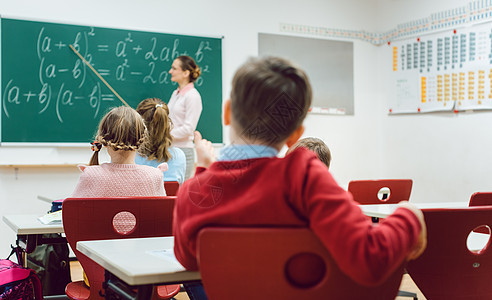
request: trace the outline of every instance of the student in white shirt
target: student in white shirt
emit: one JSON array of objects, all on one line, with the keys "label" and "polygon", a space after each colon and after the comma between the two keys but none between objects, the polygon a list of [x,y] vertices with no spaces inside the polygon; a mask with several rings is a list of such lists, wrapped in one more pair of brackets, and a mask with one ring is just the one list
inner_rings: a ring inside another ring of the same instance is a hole
[{"label": "student in white shirt", "polygon": [[188,56],[179,56],[173,62],[169,73],[171,76],[171,81],[177,82],[179,86],[173,93],[168,104],[170,112],[170,117],[174,126],[171,132],[173,139],[173,145],[183,150],[186,156],[186,168],[185,179],[191,177],[194,168],[195,158],[193,139],[193,135],[200,117],[202,110],[202,103],[200,94],[195,88],[193,82],[199,77],[201,73],[200,69],[192,58]]}]

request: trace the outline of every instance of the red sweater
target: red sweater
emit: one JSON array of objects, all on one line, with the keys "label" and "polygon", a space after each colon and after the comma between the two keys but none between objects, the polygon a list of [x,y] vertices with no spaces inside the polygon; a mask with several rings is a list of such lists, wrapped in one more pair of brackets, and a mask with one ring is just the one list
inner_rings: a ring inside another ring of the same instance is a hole
[{"label": "red sweater", "polygon": [[403,208],[398,209],[380,224],[376,226],[366,217],[348,192],[341,188],[335,181],[327,169],[311,151],[299,148],[284,158],[263,158],[233,161],[215,162],[209,169],[197,168],[196,176],[185,182],[179,190],[174,216],[175,255],[182,265],[188,270],[197,270],[196,249],[196,238],[200,229],[207,226],[285,226],[308,227],[317,235],[346,274],[361,284],[369,285],[378,283],[392,272],[405,258],[416,241],[421,229],[418,219],[410,210]]}]

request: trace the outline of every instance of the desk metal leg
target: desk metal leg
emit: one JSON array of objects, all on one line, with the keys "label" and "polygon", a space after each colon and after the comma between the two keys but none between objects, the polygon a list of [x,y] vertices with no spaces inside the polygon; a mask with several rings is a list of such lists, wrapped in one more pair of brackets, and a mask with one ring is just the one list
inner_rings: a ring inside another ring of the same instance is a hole
[{"label": "desk metal leg", "polygon": [[115,299],[122,300],[148,300],[152,298],[154,287],[153,289],[153,285],[142,285],[135,288],[128,285],[117,277],[109,272],[105,270],[105,282],[103,283],[103,287],[105,290],[105,299],[111,300]]},{"label": "desk metal leg", "polygon": [[22,253],[21,257],[23,261],[18,263],[22,265],[27,268],[27,253],[29,253],[33,252],[36,247],[38,243],[37,241],[38,237],[38,235],[18,235],[17,238],[16,245],[22,249]]},{"label": "desk metal leg", "polygon": [[28,267],[27,264],[27,253],[24,251],[22,251],[21,258],[22,261],[20,262],[19,263],[23,266],[27,268]]}]

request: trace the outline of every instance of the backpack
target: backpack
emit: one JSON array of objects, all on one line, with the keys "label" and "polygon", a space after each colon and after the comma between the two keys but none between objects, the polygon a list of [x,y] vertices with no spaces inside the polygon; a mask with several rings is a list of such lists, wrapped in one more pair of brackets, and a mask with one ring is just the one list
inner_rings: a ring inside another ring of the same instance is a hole
[{"label": "backpack", "polygon": [[7,259],[0,259],[0,300],[19,300],[17,299],[27,300],[34,299],[39,300],[43,300],[41,283],[34,270],[26,268]]},{"label": "backpack", "polygon": [[[65,295],[65,288],[67,284],[71,282],[69,258],[69,250],[67,244],[45,244],[41,245],[38,245],[32,253],[27,253],[27,266],[35,271],[39,278],[42,284],[43,294],[44,296],[55,295]],[[43,237],[57,237],[56,233],[51,235],[43,235]]]}]

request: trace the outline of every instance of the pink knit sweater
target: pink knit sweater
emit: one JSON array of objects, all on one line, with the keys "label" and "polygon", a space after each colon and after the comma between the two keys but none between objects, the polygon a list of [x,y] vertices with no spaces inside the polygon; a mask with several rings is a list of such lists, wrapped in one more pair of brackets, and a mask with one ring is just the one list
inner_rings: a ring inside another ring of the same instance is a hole
[{"label": "pink knit sweater", "polygon": [[79,181],[71,197],[77,198],[86,197],[107,197],[152,196],[162,196],[166,195],[163,184],[163,174],[160,169],[148,166],[131,164],[120,164],[104,163],[104,164],[92,166],[78,166],[82,171]]}]

